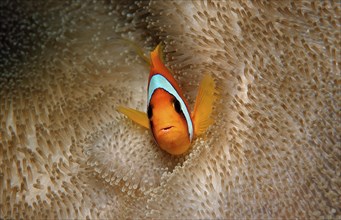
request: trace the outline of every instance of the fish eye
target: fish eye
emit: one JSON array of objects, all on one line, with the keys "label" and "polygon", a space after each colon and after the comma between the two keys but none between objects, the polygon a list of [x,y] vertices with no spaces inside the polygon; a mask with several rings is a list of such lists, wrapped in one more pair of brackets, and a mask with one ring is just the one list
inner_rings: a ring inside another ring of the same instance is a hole
[{"label": "fish eye", "polygon": [[152,105],[149,105],[147,109],[147,115],[150,120],[153,115],[152,109]]},{"label": "fish eye", "polygon": [[182,112],[180,102],[176,99],[174,99],[173,102],[174,110],[175,108],[176,112],[180,114]]}]

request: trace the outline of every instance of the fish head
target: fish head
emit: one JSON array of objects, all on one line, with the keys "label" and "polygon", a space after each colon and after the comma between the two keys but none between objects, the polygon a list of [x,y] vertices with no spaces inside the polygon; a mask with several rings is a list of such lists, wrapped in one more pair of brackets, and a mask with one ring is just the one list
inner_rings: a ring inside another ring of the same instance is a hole
[{"label": "fish head", "polygon": [[161,148],[171,154],[176,155],[181,154],[188,150],[190,144],[190,140],[187,123],[183,112],[181,108],[180,101],[172,95],[166,91],[162,89],[156,89],[152,97],[148,106],[147,113],[148,117],[150,121],[150,127],[156,142]]}]

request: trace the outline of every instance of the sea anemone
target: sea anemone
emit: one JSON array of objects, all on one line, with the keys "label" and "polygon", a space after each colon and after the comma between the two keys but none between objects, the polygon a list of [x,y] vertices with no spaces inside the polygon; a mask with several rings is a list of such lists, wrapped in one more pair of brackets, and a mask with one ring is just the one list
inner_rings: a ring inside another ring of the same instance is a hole
[{"label": "sea anemone", "polygon": [[[340,82],[340,19],[340,3],[336,1],[144,1],[1,1],[0,6],[1,26],[0,79],[0,219],[21,218],[29,219],[49,218],[157,218],[196,219],[259,218],[341,218]],[[146,109],[146,88],[149,68],[128,43],[121,40],[128,39],[141,47],[146,54],[160,42],[165,44],[166,65],[171,69],[190,103],[194,103],[197,87],[204,73],[210,73],[218,84],[219,97],[214,109],[214,123],[203,137],[197,138],[188,153],[180,156],[172,156],[161,150],[154,142],[151,134],[128,120],[115,110],[119,104],[142,110]]]}]

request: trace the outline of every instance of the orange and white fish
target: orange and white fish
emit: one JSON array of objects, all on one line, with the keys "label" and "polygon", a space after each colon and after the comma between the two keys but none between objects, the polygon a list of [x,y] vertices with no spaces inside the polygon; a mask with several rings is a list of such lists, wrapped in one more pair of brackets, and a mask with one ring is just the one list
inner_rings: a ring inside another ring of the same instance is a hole
[{"label": "orange and white fish", "polygon": [[160,148],[173,155],[177,155],[185,153],[189,148],[191,143],[195,137],[204,133],[212,122],[211,114],[213,109],[213,105],[216,99],[216,92],[215,83],[211,75],[206,74],[201,82],[195,104],[194,111],[190,114],[188,105],[179,86],[170,72],[164,64],[162,58],[162,53],[160,43],[151,53],[150,68],[150,72],[148,84],[147,101],[147,113],[120,106],[116,109],[125,115],[135,122],[146,128],[150,128],[156,142]]}]

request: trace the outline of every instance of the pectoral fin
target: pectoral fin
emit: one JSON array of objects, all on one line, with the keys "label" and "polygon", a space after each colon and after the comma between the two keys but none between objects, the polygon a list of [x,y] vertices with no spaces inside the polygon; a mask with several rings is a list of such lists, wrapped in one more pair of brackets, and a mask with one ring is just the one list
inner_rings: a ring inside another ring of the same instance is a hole
[{"label": "pectoral fin", "polygon": [[208,74],[205,74],[200,84],[198,93],[197,95],[194,109],[192,113],[192,117],[194,126],[195,134],[198,136],[204,133],[211,124],[213,123],[213,119],[211,118],[211,114],[213,109],[213,105],[217,97],[215,83],[212,76]]},{"label": "pectoral fin", "polygon": [[146,128],[149,128],[149,120],[146,113],[144,112],[139,111],[131,108],[127,108],[122,106],[117,107],[117,109],[118,111],[125,115],[133,121],[142,126]]}]

